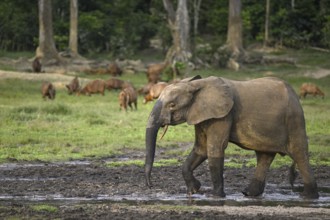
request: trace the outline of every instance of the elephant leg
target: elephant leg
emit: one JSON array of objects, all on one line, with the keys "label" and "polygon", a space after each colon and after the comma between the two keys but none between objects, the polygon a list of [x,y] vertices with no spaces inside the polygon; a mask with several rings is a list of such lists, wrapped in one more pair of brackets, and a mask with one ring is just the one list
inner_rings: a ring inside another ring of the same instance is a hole
[{"label": "elephant leg", "polygon": [[193,172],[201,163],[205,161],[207,157],[206,154],[202,155],[198,154],[195,150],[192,150],[185,162],[183,166],[182,172],[187,188],[187,194],[190,195],[196,193],[200,189],[201,185],[199,181],[193,176]]},{"label": "elephant leg", "polygon": [[306,163],[297,163],[299,171],[300,171],[304,184],[304,192],[303,190],[302,196],[308,198],[315,199],[319,198],[318,189],[317,191],[317,186],[316,182],[314,178],[313,172],[309,164],[305,162]]},{"label": "elephant leg", "polygon": [[304,184],[304,190],[302,194],[303,197],[314,199],[318,198],[319,196],[317,188],[317,185],[314,177],[313,172],[309,163],[309,158],[307,154],[301,151],[299,152],[295,152],[292,156],[293,159],[296,163],[298,167],[300,174],[302,177]]},{"label": "elephant leg", "polygon": [[[301,138],[301,131],[297,129],[297,133],[292,133],[292,137],[291,139],[293,140],[288,147],[288,153],[295,163],[296,163],[301,176],[304,183],[304,190],[302,194],[303,197],[314,199],[318,198],[319,196],[317,188],[317,185],[315,180],[314,175],[309,162],[308,147],[307,137],[305,138]],[[298,127],[300,126],[295,126]]]},{"label": "elephant leg", "polygon": [[255,173],[255,174],[248,187],[245,188],[242,193],[246,196],[256,196],[261,195],[264,191],[265,184],[266,174],[276,154],[277,153],[268,153],[260,152],[256,151],[257,161],[257,167]]},{"label": "elephant leg", "polygon": [[224,157],[209,157],[208,159],[209,163],[209,167],[211,175],[211,177],[214,189],[213,190],[213,194],[216,196],[225,197],[226,195],[224,192],[224,180],[223,176],[224,164]]},{"label": "elephant leg", "polygon": [[189,195],[195,193],[199,190],[201,185],[199,181],[193,176],[193,171],[203,162],[207,159],[206,144],[206,136],[202,129],[198,126],[195,126],[195,142],[193,150],[191,152],[187,158],[183,166],[182,172],[187,188],[187,194]]},{"label": "elephant leg", "polygon": [[227,117],[222,119],[208,122],[206,130],[207,136],[207,152],[210,172],[213,185],[213,194],[216,196],[225,197],[226,195],[224,192],[224,179],[223,175],[224,171],[224,158],[225,150],[227,146],[231,127],[231,117]]}]

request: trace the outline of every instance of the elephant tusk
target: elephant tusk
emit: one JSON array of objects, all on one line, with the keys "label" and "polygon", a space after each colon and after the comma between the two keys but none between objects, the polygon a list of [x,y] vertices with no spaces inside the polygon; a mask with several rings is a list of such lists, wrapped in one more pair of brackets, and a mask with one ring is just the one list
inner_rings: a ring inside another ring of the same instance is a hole
[{"label": "elephant tusk", "polygon": [[163,132],[159,140],[159,141],[162,140],[162,139],[165,135],[169,126],[170,125],[165,125],[164,130],[163,128]]}]

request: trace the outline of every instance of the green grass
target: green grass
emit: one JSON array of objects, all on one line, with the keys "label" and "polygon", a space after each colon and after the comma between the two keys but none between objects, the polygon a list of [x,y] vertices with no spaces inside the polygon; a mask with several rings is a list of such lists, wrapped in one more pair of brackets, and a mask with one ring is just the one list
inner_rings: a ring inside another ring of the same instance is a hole
[{"label": "green grass", "polygon": [[38,205],[35,205],[31,206],[31,209],[34,211],[41,212],[45,212],[54,213],[58,211],[58,208],[54,206],[50,205],[42,204]]},{"label": "green grass", "polygon": [[[144,166],[144,160],[123,160],[121,161],[113,161],[107,162],[107,166],[111,167],[115,167],[126,166],[134,165],[142,167]],[[171,166],[179,165],[180,163],[178,159],[174,158],[175,159],[162,159],[155,161],[154,165],[152,166],[156,167]]]},{"label": "green grass", "polygon": [[[142,97],[139,97],[138,106],[138,111],[132,111],[124,112],[119,110],[118,98],[118,92],[107,92],[104,97],[100,95],[86,96],[69,96],[64,89],[57,89],[57,98],[53,101],[43,101],[39,90],[41,82],[37,81],[27,82],[23,80],[15,79],[9,80],[0,80],[0,124],[0,160],[5,161],[9,159],[22,160],[35,160],[52,161],[99,157],[106,157],[120,153],[122,148],[127,148],[140,149],[144,148],[144,140],[145,128],[148,116],[152,108],[152,102],[146,105],[142,104]],[[170,129],[166,137],[172,142],[181,141],[186,141],[187,136],[194,137],[189,126],[185,125],[181,125]],[[181,129],[181,135],[176,135]]]},{"label": "green grass", "polygon": [[[152,102],[146,105],[142,104],[142,95],[138,101],[138,110],[125,112],[119,111],[118,92],[114,91],[107,91],[105,96],[97,95],[89,96],[69,96],[64,88],[58,88],[56,99],[52,101],[44,101],[41,97],[40,89],[41,81],[28,81],[17,79],[0,79],[0,163],[14,160],[23,161],[62,161],[80,159],[102,158],[124,153],[126,149],[134,149],[143,150],[145,142],[145,128],[149,114],[152,108]],[[251,65],[236,73],[229,70],[199,70],[188,74],[191,76],[199,74],[205,76],[213,75],[242,80],[271,75],[287,80],[297,92],[302,82],[315,82],[326,94],[326,99],[314,98],[308,98],[301,101],[305,114],[307,131],[310,145],[311,163],[315,165],[330,165],[330,85],[330,75],[321,79],[307,78],[303,74],[307,67],[284,65]],[[194,127],[186,124],[171,126],[162,141],[158,142],[158,148],[162,148],[167,156],[174,159],[170,161],[155,161],[163,165],[182,163],[176,158],[184,157],[189,153],[191,148],[183,150],[178,145],[187,143],[192,146],[194,139]],[[246,166],[255,166],[256,160],[253,151],[247,151],[230,144],[226,152],[227,166],[235,167]],[[330,57],[329,55],[312,51],[297,51],[298,64],[309,65],[309,71],[316,69],[320,66],[324,68],[328,67],[323,62]],[[146,76],[142,73],[131,75],[125,75],[121,78],[131,81],[138,88],[146,83]],[[292,160],[288,157],[276,156],[272,166],[290,165]],[[81,73],[80,77],[97,78],[109,76],[94,76]],[[141,165],[142,161],[133,161],[132,163]],[[307,61],[307,56],[314,60]],[[119,163],[119,165],[127,165],[127,163]],[[294,54],[293,50],[288,52]]]}]

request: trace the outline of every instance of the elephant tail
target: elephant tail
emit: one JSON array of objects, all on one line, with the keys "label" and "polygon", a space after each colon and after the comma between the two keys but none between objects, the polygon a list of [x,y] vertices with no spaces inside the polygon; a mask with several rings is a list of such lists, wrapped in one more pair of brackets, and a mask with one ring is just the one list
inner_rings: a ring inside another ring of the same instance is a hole
[{"label": "elephant tail", "polygon": [[293,190],[294,184],[294,182],[296,178],[298,173],[297,174],[296,168],[296,164],[293,160],[293,162],[289,170],[289,182]]}]

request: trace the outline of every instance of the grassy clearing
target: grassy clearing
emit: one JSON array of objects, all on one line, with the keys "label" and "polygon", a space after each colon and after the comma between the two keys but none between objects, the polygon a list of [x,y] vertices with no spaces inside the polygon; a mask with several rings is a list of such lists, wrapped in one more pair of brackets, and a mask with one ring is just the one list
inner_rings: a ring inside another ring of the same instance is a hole
[{"label": "grassy clearing", "polygon": [[[121,149],[126,148],[141,149],[144,145],[144,139],[145,127],[149,113],[152,107],[151,103],[147,105],[142,105],[142,97],[139,97],[138,111],[132,111],[124,112],[119,110],[118,97],[118,92],[107,92],[104,97],[100,95],[86,96],[69,96],[64,89],[58,89],[55,101],[45,101],[41,99],[40,88],[41,82],[37,81],[28,82],[17,79],[12,79],[8,80],[0,80],[0,107],[1,111],[0,118],[1,123],[0,132],[0,161],[13,160],[33,160],[52,161],[99,157],[106,157],[120,153]],[[193,137],[190,126],[182,125],[181,126],[172,128],[168,133],[168,138],[173,142],[186,140],[187,136]],[[180,136],[174,133],[179,130],[181,130]]]},{"label": "grassy clearing", "polygon": [[[142,104],[142,97],[139,98],[137,111],[123,112],[119,110],[118,98],[118,92],[113,91],[107,92],[105,96],[95,95],[91,97],[83,96],[69,96],[64,88],[58,88],[55,101],[43,101],[40,92],[41,81],[26,81],[19,79],[0,79],[0,162],[16,160],[21,161],[60,161],[109,157],[121,153],[126,149],[144,149],[144,139],[146,122],[153,105],[152,102],[146,105]],[[324,62],[330,58],[329,54],[318,53],[309,51],[300,51],[296,53],[299,63],[305,66],[275,65],[270,66],[262,65],[249,66],[242,70],[237,72],[226,70],[200,70],[192,72],[190,76],[199,74],[203,76],[215,75],[235,79],[248,79],[270,75],[279,77],[288,81],[297,92],[302,82],[314,82],[327,94],[325,99],[307,97],[302,103],[305,113],[307,129],[310,145],[311,159],[312,165],[330,165],[330,116],[329,112],[330,106],[330,76],[319,79],[305,77],[304,72],[309,71],[317,71],[320,67],[325,68],[329,67]],[[170,127],[165,137],[159,144],[159,148],[164,148],[167,155],[174,158],[187,155],[190,150],[183,150],[177,146],[181,143],[192,143],[194,139],[194,128],[185,124]],[[231,144],[226,151],[227,166],[237,167],[242,166],[254,166],[256,162],[253,152],[243,150]],[[146,81],[145,75],[143,73],[134,75],[124,75],[122,79],[131,81],[137,88],[141,87]],[[289,165],[292,161],[287,157],[278,156],[274,161],[273,166]],[[158,161],[160,166],[178,163],[182,163],[176,159],[169,161]],[[81,74],[80,77],[96,78],[109,76],[93,76]],[[141,165],[143,161],[134,161],[130,163]],[[291,55],[295,52],[289,51]],[[114,166],[119,164],[110,164]]]}]

